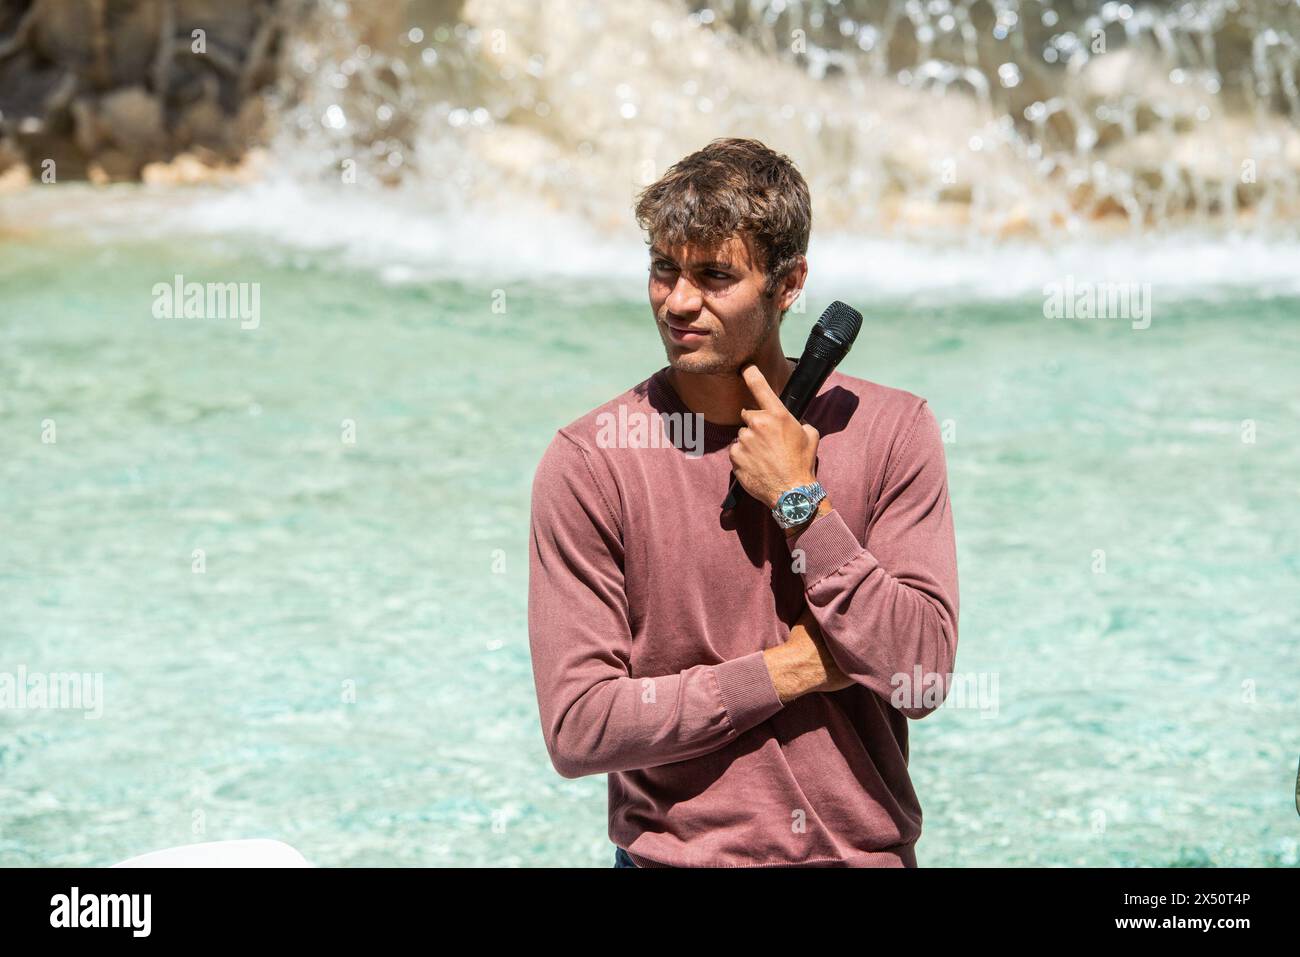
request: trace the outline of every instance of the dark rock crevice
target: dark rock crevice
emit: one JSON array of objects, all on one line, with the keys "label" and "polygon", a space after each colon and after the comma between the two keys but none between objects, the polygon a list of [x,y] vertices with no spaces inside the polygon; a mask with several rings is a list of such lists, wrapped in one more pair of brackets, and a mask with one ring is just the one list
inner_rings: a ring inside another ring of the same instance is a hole
[{"label": "dark rock crevice", "polygon": [[235,4],[209,0],[0,0],[0,173],[12,165],[25,165],[33,178],[137,180],[146,165],[189,153],[208,166],[238,163],[247,149],[264,138],[266,118],[261,95],[276,79],[278,56],[288,24],[302,6],[294,0],[262,0]]}]

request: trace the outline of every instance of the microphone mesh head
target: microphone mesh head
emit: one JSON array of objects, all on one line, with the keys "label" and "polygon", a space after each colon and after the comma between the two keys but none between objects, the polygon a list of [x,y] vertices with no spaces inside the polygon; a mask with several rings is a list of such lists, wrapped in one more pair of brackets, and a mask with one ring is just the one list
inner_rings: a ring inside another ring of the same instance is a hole
[{"label": "microphone mesh head", "polygon": [[846,348],[852,345],[861,327],[863,317],[857,310],[843,302],[838,300],[832,302],[823,313],[817,323],[827,335],[844,344]]}]

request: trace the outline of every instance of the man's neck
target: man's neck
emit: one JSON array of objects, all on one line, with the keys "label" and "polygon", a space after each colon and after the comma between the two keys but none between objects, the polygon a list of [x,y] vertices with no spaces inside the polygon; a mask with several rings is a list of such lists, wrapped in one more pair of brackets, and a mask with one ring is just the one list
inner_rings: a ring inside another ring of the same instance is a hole
[{"label": "man's neck", "polygon": [[[722,425],[738,425],[742,422],[740,411],[745,408],[754,408],[754,398],[739,373],[717,374],[705,374],[681,373],[670,367],[667,373],[671,386],[689,410],[702,414],[707,422]],[[785,357],[778,347],[774,355],[758,359],[756,363],[773,390],[779,395],[784,388],[797,363]]]}]

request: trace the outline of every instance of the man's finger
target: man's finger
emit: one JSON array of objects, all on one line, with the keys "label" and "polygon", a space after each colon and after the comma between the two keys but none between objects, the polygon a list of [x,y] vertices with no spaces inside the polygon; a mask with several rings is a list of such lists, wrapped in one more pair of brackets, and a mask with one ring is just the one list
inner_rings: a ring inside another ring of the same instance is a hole
[{"label": "man's finger", "polygon": [[761,408],[767,411],[788,413],[778,395],[774,392],[757,366],[751,363],[744,367],[741,374],[751,393]]}]

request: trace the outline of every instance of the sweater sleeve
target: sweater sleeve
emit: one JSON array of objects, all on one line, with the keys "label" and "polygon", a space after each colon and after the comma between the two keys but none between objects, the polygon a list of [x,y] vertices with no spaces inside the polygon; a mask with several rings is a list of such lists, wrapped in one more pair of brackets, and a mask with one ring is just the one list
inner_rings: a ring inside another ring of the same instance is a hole
[{"label": "sweater sleeve", "polygon": [[[818,518],[794,541],[792,556],[802,551],[802,574],[807,604],[820,629],[829,652],[846,675],[890,701],[909,718],[920,718],[937,709],[947,695],[957,648],[958,592],[954,531],[947,483],[945,454],[937,421],[927,403],[920,403],[885,477],[879,500],[868,525],[864,545],[834,508]],[[833,506],[835,489],[827,488]]]},{"label": "sweater sleeve", "polygon": [[676,674],[644,676],[630,674],[632,631],[624,574],[624,551],[618,493],[606,464],[563,432],[558,432],[541,459],[532,486],[528,612],[529,641],[544,740],[555,770],[566,778],[662,765],[707,754],[727,744],[783,708],[760,651],[719,663],[695,665]]}]

